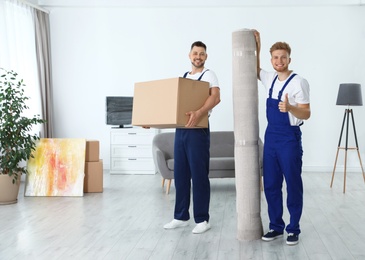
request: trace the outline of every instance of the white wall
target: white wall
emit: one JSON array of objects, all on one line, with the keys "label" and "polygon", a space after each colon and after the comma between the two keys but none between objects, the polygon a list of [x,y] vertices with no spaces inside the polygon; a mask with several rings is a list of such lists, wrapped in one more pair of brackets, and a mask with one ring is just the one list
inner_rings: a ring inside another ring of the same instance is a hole
[{"label": "white wall", "polygon": [[[308,80],[311,87],[311,99],[312,117],[303,125],[304,170],[319,171],[332,171],[344,111],[345,107],[335,106],[339,84],[353,82],[362,84],[364,93],[365,79],[365,7],[357,5],[349,6],[340,5],[336,6],[323,5],[311,6],[239,6],[224,7],[220,6],[204,7],[184,6],[148,7],[111,5],[74,5],[44,4],[48,1],[41,1],[50,12],[53,71],[55,120],[56,138],[72,138],[81,137],[100,140],[101,148],[101,157],[104,161],[104,168],[109,168],[109,134],[110,126],[105,125],[105,95],[133,95],[134,82],[175,77],[190,69],[188,54],[191,42],[201,40],[207,44],[209,57],[206,66],[216,72],[220,82],[222,101],[220,105],[214,109],[210,122],[212,131],[223,130],[233,130],[231,36],[233,31],[243,28],[256,28],[262,33],[262,67],[271,71],[269,48],[275,41],[287,41],[292,46],[292,59],[291,68]],[[365,107],[355,107],[354,112],[358,137],[362,159],[365,160]],[[260,134],[262,138],[266,126],[265,109],[265,94],[260,83]],[[350,169],[359,170],[358,155],[353,151],[349,153],[348,162]],[[355,145],[350,135],[350,144]],[[344,164],[341,156],[339,164]]]}]

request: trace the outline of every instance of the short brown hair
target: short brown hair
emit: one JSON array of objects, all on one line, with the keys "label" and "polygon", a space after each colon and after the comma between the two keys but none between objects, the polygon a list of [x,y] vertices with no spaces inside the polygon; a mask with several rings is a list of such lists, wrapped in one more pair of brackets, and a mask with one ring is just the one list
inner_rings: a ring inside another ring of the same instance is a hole
[{"label": "short brown hair", "polygon": [[284,42],[278,42],[274,43],[270,49],[270,53],[271,55],[273,51],[278,50],[284,50],[288,52],[289,56],[291,55],[291,49],[288,43]]},{"label": "short brown hair", "polygon": [[199,41],[197,41],[193,43],[192,42],[191,49],[192,50],[194,46],[199,47],[203,47],[205,50],[206,52],[207,48],[206,46],[203,42]]}]

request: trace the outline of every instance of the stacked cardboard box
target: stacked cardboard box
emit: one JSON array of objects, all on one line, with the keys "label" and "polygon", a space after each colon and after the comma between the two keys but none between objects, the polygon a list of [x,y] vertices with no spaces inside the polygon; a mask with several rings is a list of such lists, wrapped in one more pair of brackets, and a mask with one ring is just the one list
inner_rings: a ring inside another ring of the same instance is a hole
[{"label": "stacked cardboard box", "polygon": [[103,163],[99,156],[99,141],[95,140],[86,140],[85,166],[84,190],[85,193],[90,192],[103,192]]}]

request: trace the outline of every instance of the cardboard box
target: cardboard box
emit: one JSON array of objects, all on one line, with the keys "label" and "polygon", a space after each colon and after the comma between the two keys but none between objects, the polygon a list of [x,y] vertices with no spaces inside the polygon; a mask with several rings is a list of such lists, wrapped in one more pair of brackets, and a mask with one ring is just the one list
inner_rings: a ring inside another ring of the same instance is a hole
[{"label": "cardboard box", "polygon": [[[184,128],[189,119],[185,112],[187,112],[196,110],[202,107],[209,95],[209,83],[207,82],[188,79],[179,77],[180,78],[175,78],[135,83],[133,102],[132,125],[137,126],[147,126],[155,128]],[[197,125],[197,127],[204,128],[208,127],[208,115],[207,113]]]},{"label": "cardboard box", "polygon": [[103,192],[103,162],[104,161],[100,160],[97,162],[85,162],[85,170],[84,187],[84,191],[85,193],[98,192]]},{"label": "cardboard box", "polygon": [[99,149],[100,151],[99,145],[99,141],[95,140],[86,140],[86,146],[85,161],[88,162],[98,162],[99,160]]}]

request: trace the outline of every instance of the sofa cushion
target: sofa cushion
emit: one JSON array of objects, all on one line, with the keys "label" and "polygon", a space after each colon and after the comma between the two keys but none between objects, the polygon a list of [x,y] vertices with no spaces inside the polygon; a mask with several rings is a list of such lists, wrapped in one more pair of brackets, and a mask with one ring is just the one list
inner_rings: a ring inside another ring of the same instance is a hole
[{"label": "sofa cushion", "polygon": [[[210,171],[215,170],[234,170],[235,168],[235,164],[234,157],[216,157],[212,158],[211,156],[210,163]],[[167,165],[169,169],[173,171],[174,169],[174,159],[170,159],[168,160],[167,161]]]},{"label": "sofa cushion", "polygon": [[167,166],[169,169],[169,170],[173,171],[174,169],[174,159],[168,159],[167,162]]},{"label": "sofa cushion", "polygon": [[235,164],[234,157],[215,157],[210,159],[210,170],[234,170],[235,168]]}]

